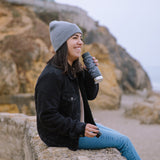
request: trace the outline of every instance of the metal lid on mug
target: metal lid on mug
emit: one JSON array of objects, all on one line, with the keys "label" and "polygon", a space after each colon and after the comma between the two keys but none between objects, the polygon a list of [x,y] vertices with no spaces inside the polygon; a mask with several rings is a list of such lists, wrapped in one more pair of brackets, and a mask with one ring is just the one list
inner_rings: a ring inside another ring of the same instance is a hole
[{"label": "metal lid on mug", "polygon": [[102,81],[103,80],[103,76],[99,76],[95,78],[94,77],[95,83],[96,84]]}]

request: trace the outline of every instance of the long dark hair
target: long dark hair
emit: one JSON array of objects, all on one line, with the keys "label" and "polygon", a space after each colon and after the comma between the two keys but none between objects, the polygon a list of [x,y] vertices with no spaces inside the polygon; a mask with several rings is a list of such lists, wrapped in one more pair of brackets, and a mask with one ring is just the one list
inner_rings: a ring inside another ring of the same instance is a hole
[{"label": "long dark hair", "polygon": [[56,66],[58,68],[62,69],[64,74],[66,74],[70,73],[74,75],[75,77],[77,73],[83,70],[82,64],[80,63],[79,59],[75,60],[72,65],[71,67],[68,63],[68,49],[67,42],[65,42],[56,52],[56,54],[46,63],[49,64]]}]

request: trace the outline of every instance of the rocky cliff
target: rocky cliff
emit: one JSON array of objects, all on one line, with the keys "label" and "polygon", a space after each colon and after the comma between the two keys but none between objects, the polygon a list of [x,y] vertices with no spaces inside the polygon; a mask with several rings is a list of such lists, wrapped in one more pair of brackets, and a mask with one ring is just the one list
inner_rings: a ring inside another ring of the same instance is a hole
[{"label": "rocky cliff", "polygon": [[52,55],[51,51],[53,50],[50,43],[48,27],[48,22],[54,19],[63,20],[67,20],[78,24],[85,33],[85,40],[86,44],[83,51],[88,51],[99,59],[100,69],[104,77],[104,81],[100,85],[100,91],[96,101],[91,102],[93,107],[99,106],[102,108],[109,108],[111,109],[119,107],[122,92],[136,92],[136,90],[141,90],[146,89],[148,92],[151,88],[151,85],[148,76],[139,63],[130,56],[122,47],[118,45],[115,38],[111,35],[106,27],[101,27],[92,18],[88,17],[86,12],[79,8],[66,5],[61,5],[57,3],[37,0],[30,0],[26,1],[22,0],[4,0],[0,2],[0,59],[0,95],[9,95],[23,93],[34,93],[34,87],[38,76],[42,70],[46,63],[46,62]]}]

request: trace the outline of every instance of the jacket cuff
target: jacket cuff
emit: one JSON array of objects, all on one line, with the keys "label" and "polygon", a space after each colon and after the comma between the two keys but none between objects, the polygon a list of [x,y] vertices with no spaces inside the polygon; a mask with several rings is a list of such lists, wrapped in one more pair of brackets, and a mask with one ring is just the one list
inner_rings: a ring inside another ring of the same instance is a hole
[{"label": "jacket cuff", "polygon": [[81,130],[80,137],[84,137],[85,135],[85,131],[86,123],[83,123],[82,129]]}]

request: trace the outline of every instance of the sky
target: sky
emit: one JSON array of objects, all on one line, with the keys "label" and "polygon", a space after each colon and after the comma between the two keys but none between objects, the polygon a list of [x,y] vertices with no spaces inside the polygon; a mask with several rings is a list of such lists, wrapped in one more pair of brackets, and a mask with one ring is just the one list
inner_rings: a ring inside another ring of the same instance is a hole
[{"label": "sky", "polygon": [[88,15],[96,21],[98,21],[100,25],[107,27],[112,34],[117,40],[117,43],[127,50],[128,53],[134,58],[140,62],[143,67],[156,66],[160,66],[160,0],[55,0],[55,2],[60,3],[72,5],[79,7],[87,11]]}]

